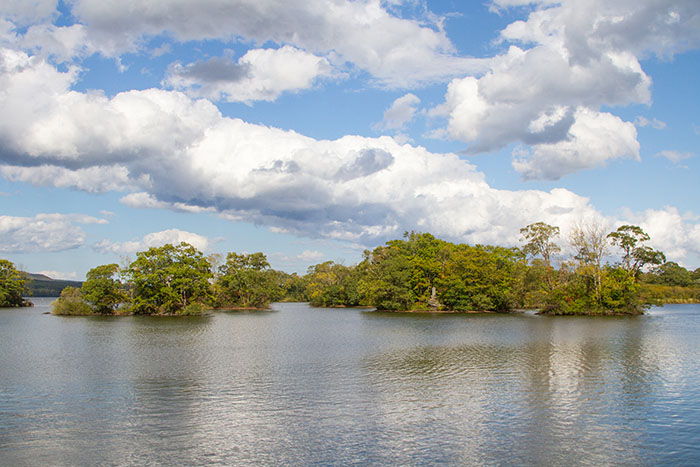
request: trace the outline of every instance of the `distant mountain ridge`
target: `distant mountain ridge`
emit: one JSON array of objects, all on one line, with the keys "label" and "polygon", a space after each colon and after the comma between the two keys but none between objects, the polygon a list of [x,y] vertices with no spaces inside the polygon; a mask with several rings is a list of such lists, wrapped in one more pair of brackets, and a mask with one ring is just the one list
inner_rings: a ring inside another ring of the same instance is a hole
[{"label": "distant mountain ridge", "polygon": [[83,285],[81,281],[77,281],[53,279],[43,274],[39,274],[24,272],[23,273],[27,279],[26,284],[27,288],[33,297],[59,297],[63,289],[70,286],[79,288]]}]

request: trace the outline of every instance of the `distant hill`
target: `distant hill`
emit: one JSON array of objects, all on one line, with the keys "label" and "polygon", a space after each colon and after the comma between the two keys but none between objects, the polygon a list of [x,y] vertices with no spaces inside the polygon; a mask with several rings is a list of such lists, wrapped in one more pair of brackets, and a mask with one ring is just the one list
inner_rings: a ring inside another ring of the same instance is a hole
[{"label": "distant hill", "polygon": [[58,297],[64,288],[70,286],[79,288],[82,286],[82,282],[78,281],[62,280],[53,279],[45,275],[41,274],[25,273],[27,288],[29,289],[32,297]]}]

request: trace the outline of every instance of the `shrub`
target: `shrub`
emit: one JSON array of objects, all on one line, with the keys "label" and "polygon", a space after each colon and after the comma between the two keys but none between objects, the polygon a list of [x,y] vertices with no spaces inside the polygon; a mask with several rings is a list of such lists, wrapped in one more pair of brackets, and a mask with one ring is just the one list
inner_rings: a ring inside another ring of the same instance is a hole
[{"label": "shrub", "polygon": [[60,296],[52,305],[52,313],[55,315],[90,315],[94,314],[91,307],[89,305],[83,298],[79,289],[72,287],[66,287],[62,292]]}]

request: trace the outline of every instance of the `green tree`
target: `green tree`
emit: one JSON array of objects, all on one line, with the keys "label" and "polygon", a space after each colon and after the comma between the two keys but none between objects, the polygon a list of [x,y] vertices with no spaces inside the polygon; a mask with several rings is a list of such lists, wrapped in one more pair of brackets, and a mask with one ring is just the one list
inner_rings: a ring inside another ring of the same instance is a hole
[{"label": "green tree", "polygon": [[137,259],[129,265],[128,274],[133,290],[132,311],[137,314],[170,314],[187,313],[188,307],[208,302],[211,298],[210,280],[213,276],[209,263],[202,253],[191,245],[183,242],[176,246],[169,244],[159,247],[149,248],[146,252],[137,252]]},{"label": "green tree", "polygon": [[445,272],[437,282],[440,302],[448,309],[464,311],[477,310],[505,311],[511,309],[514,301],[513,292],[515,277],[515,264],[522,255],[517,249],[509,249],[491,246],[472,246],[461,244],[452,246],[450,255],[446,262]]},{"label": "green tree", "polygon": [[404,235],[405,241],[399,241],[387,242],[398,248],[411,264],[411,275],[410,286],[416,302],[421,306],[426,306],[432,294],[432,289],[445,272],[446,263],[450,254],[448,243],[442,240],[437,239],[429,233],[418,233],[412,232]]},{"label": "green tree", "polygon": [[26,283],[24,275],[16,269],[13,263],[4,259],[0,259],[0,307],[14,307],[31,306],[31,303],[22,297],[29,294],[26,287]]},{"label": "green tree", "polygon": [[58,299],[52,303],[52,313],[56,315],[90,315],[95,314],[90,306],[84,299],[79,288],[69,287],[64,288],[64,289]]},{"label": "green tree", "polygon": [[381,310],[392,310],[403,311],[411,309],[416,300],[410,285],[412,277],[412,266],[409,260],[402,250],[400,241],[387,242],[387,246],[376,247],[372,252],[365,251],[365,258],[359,266],[364,272],[358,284],[358,290],[362,298],[363,304],[374,306]]},{"label": "green tree", "polygon": [[283,295],[279,274],[271,268],[264,253],[240,254],[232,252],[227,255],[226,262],[219,267],[219,273],[216,283],[217,305],[223,307],[234,307],[257,308],[267,307],[272,301],[281,299]]},{"label": "green tree", "polygon": [[672,286],[688,287],[694,285],[695,281],[693,272],[689,271],[683,267],[674,262],[667,262],[655,268],[654,268],[652,272],[644,276],[645,282]]},{"label": "green tree", "polygon": [[360,295],[358,290],[359,280],[359,270],[355,267],[350,267],[329,261],[308,268],[306,291],[310,302],[314,306],[330,307],[337,306],[356,306],[360,304]]},{"label": "green tree", "polygon": [[105,314],[112,314],[118,306],[126,300],[126,295],[123,285],[116,278],[119,273],[119,266],[115,263],[111,264],[98,266],[89,270],[86,276],[86,280],[81,287],[81,293],[84,300],[90,304],[96,313]]},{"label": "green tree", "polygon": [[598,224],[593,223],[586,225],[575,225],[572,230],[570,241],[575,250],[574,259],[578,261],[579,265],[577,273],[583,281],[587,283],[587,294],[590,295],[597,304],[601,304],[602,294],[602,277],[603,259],[607,252],[608,243],[604,228]]},{"label": "green tree", "polygon": [[277,280],[281,287],[283,292],[281,300],[289,302],[305,302],[309,301],[307,290],[307,276],[300,276],[296,273],[288,274],[281,271],[276,271],[278,278]]},{"label": "green tree", "polygon": [[660,265],[666,261],[665,255],[661,251],[655,250],[642,244],[650,239],[650,236],[642,230],[639,226],[629,225],[622,225],[614,232],[609,233],[607,237],[609,238],[612,244],[620,248],[623,252],[622,265],[625,270],[634,277],[638,277],[640,270],[647,265]]},{"label": "green tree", "polygon": [[562,250],[553,240],[560,234],[559,227],[549,225],[542,222],[538,222],[519,229],[522,236],[521,241],[526,242],[522,249],[524,253],[532,257],[541,256],[548,267],[550,267],[552,256]]}]

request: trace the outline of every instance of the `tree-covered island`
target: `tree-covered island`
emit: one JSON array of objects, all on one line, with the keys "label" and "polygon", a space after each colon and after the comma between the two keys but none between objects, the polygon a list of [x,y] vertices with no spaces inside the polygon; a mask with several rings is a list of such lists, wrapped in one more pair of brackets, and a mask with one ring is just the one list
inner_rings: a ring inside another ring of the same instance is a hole
[{"label": "tree-covered island", "polygon": [[[595,225],[574,227],[570,240],[571,257],[554,266],[553,259],[561,250],[559,243],[559,228],[539,222],[521,229],[523,248],[506,248],[494,246],[455,244],[438,239],[429,234],[405,233],[403,240],[394,240],[365,253],[363,261],[353,268],[328,262],[313,267],[307,277],[307,289],[311,303],[318,306],[346,306],[367,305],[390,311],[506,312],[514,309],[535,308],[546,314],[640,314],[650,303],[642,281],[643,269],[665,264],[664,254],[645,246],[650,237],[637,226],[625,225],[610,233]],[[616,264],[604,263],[611,248],[619,248],[622,259]]]},{"label": "tree-covered island", "polygon": [[13,263],[5,259],[0,259],[0,307],[19,307],[32,306],[31,302],[23,298],[28,294],[26,277],[19,271],[15,267]]},{"label": "tree-covered island", "polygon": [[[55,315],[199,315],[213,309],[265,309],[274,301],[307,301],[318,307],[341,307],[364,306],[389,311],[466,312],[505,312],[525,308],[536,309],[545,314],[640,314],[651,304],[700,302],[700,268],[690,272],[676,263],[666,261],[664,254],[645,245],[651,238],[639,227],[625,224],[609,234],[597,225],[574,226],[568,240],[568,256],[563,258],[559,228],[540,222],[521,229],[521,247],[456,244],[436,238],[428,233],[405,233],[404,237],[367,251],[359,265],[347,266],[329,261],[312,266],[304,276],[273,270],[263,253],[216,255],[206,256],[188,243],[151,248],[136,254],[136,259],[121,267],[116,264],[100,265],[90,270],[80,288],[66,287],[52,307]],[[0,306],[23,306],[29,304],[24,276],[8,260],[0,260]],[[610,263],[611,253],[618,253],[619,262]]]},{"label": "tree-covered island", "polygon": [[206,257],[192,245],[181,243],[177,245],[167,244],[161,247],[154,247],[136,254],[136,260],[124,267],[115,264],[101,265],[90,270],[80,289],[67,287],[53,306],[53,313],[59,315],[110,314],[160,315],[171,316],[200,315],[211,309],[250,309],[267,308],[271,302],[294,296],[291,288],[296,276],[272,270],[263,253],[255,253],[250,255],[229,253],[224,264],[216,268],[217,257]]}]

